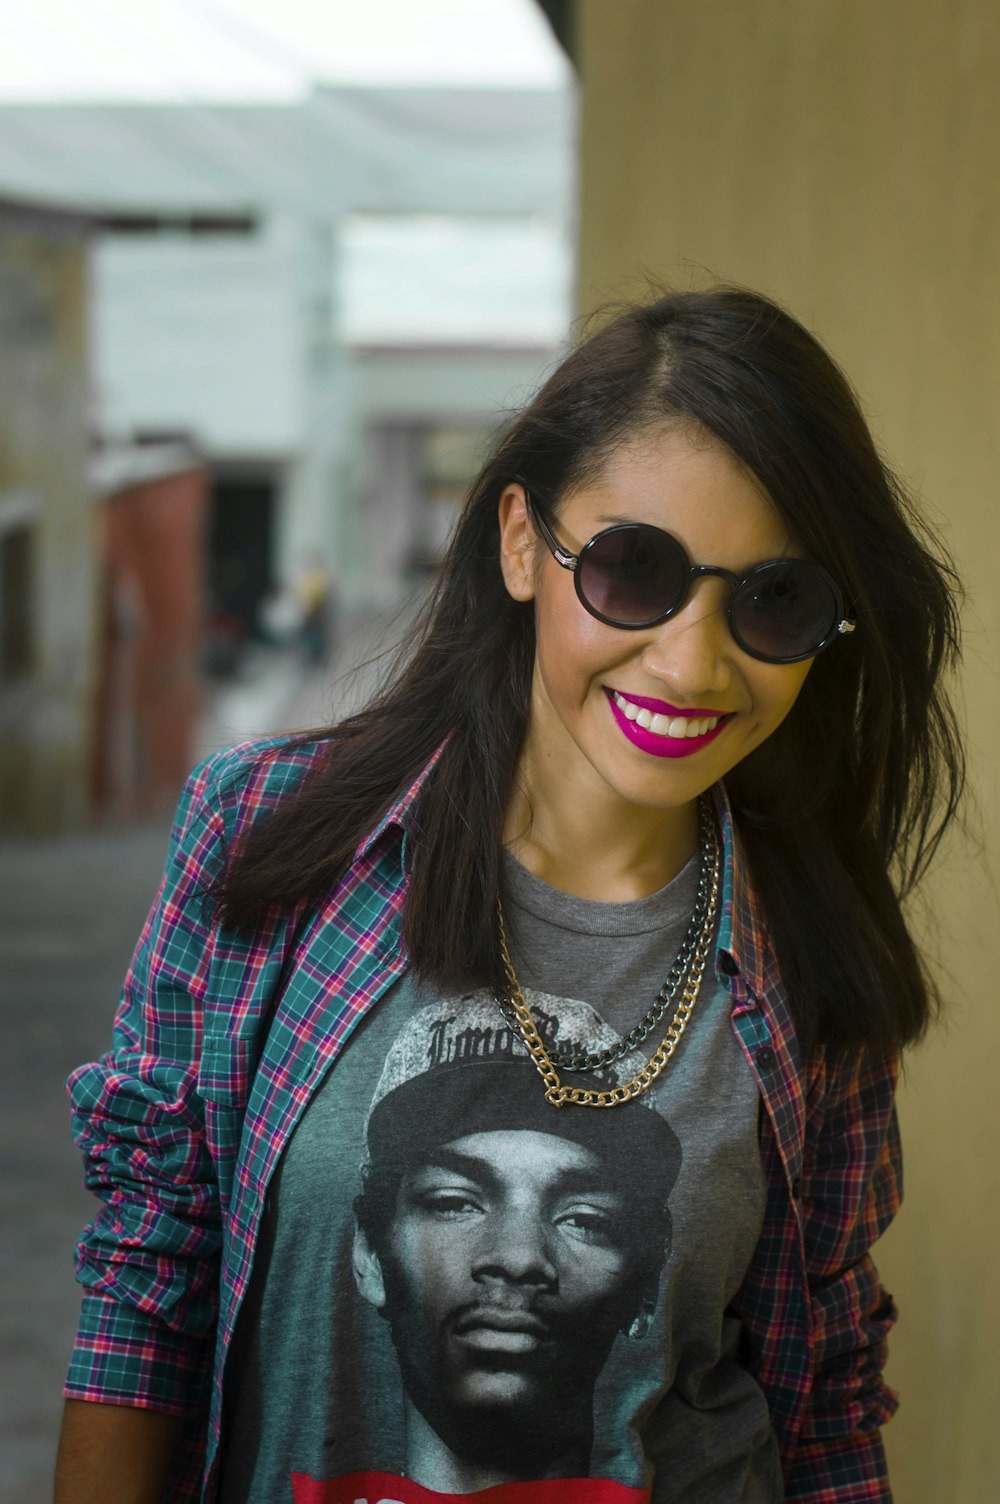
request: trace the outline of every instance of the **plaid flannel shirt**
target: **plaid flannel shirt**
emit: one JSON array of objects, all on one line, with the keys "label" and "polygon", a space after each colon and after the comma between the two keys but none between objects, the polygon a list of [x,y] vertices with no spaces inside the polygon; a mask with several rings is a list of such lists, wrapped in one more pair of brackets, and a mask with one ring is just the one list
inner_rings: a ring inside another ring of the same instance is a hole
[{"label": "plaid flannel shirt", "polygon": [[[225,1357],[248,1282],[267,1184],[304,1107],[360,1019],[407,969],[399,932],[406,887],[408,820],[436,758],[358,849],[352,867],[323,906],[273,919],[250,939],[212,924],[205,895],[239,833],[282,799],[323,755],[323,743],[293,744],[277,739],[238,747],[207,760],[188,780],[174,822],[166,871],[124,984],[111,1052],[70,1077],[75,1137],[84,1152],[87,1182],[105,1204],[77,1245],[77,1276],[86,1291],[66,1396],[167,1411],[187,1418],[166,1501],[214,1497]],[[715,970],[732,997],[732,1023],[761,1092],[760,1143],[768,1189],[763,1230],[738,1300],[754,1373],[766,1395],[783,1460],[787,1500],[810,1504],[854,1504],[891,1500],[879,1430],[896,1406],[880,1375],[895,1308],[879,1284],[868,1250],[899,1206],[900,1168],[892,1063],[875,1061],[839,1072],[803,1056],[721,787],[716,791],[724,854],[724,888]]]}]

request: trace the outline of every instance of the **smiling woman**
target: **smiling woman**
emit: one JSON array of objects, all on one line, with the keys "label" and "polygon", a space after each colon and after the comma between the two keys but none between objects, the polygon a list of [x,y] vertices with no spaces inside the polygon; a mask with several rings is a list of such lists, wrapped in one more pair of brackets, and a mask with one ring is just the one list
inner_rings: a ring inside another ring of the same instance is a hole
[{"label": "smiling woman", "polygon": [[720,288],[627,308],[571,352],[504,435],[473,485],[421,626],[394,678],[368,708],[327,730],[234,748],[193,773],[178,813],[167,874],[129,975],[111,1054],[73,1076],[78,1138],[109,1206],[82,1238],[78,1275],[88,1290],[68,1390],[70,1410],[61,1480],[146,1435],[146,1473],[164,1481],[163,1421],[87,1421],[87,1409],[165,1412],[187,1420],[164,1497],[241,1504],[389,1497],[411,1504],[489,1496],[505,1504],[733,1504],[890,1499],[879,1429],[896,1405],[880,1374],[895,1312],[869,1254],[899,1204],[899,1147],[893,1099],[899,1052],[926,1027],[933,1000],[900,906],[958,807],[962,752],[941,677],[958,649],[953,576],[876,450],[848,383],[812,336],[775,304],[747,290]]}]

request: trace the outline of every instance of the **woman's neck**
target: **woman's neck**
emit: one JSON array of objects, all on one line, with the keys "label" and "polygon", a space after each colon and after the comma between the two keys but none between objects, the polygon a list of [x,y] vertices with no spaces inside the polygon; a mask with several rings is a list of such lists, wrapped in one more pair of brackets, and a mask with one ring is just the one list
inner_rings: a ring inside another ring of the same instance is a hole
[{"label": "woman's neck", "polygon": [[696,852],[698,845],[697,803],[665,810],[628,805],[610,795],[545,778],[524,759],[507,813],[502,840],[512,856],[533,874],[563,892],[585,899],[620,902],[647,896],[672,880]]}]

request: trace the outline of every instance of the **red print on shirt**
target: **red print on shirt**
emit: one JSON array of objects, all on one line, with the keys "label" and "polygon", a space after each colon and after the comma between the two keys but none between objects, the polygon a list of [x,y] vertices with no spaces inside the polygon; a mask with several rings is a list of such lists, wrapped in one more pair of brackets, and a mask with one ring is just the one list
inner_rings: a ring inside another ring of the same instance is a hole
[{"label": "red print on shirt", "polygon": [[330,1480],[317,1480],[300,1473],[293,1473],[291,1480],[295,1504],[649,1504],[650,1489],[634,1489],[608,1479],[596,1478],[559,1479],[504,1483],[469,1494],[443,1493],[428,1489],[409,1479],[384,1472],[361,1471]]}]

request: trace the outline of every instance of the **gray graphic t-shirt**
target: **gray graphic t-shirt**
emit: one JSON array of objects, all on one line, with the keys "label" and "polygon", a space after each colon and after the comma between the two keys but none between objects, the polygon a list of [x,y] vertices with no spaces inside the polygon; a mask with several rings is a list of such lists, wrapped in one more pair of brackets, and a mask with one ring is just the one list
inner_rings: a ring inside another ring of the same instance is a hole
[{"label": "gray graphic t-shirt", "polygon": [[[531,1058],[489,993],[443,996],[408,975],[365,1018],[300,1119],[270,1187],[254,1271],[225,1375],[222,1504],[429,1504],[473,1498],[492,1504],[775,1504],[784,1496],[766,1401],[741,1360],[741,1327],[731,1308],[760,1233],[766,1191],[758,1152],[756,1088],[709,969],[682,1043],[655,1087],[634,1102],[608,1110],[550,1106]],[[691,912],[696,878],[694,862],[659,893],[614,905],[577,899],[551,888],[507,857],[504,872],[505,906],[515,965],[545,1044],[564,1055],[600,1051],[617,1042],[645,1012],[670,968]],[[603,1071],[563,1079],[605,1088],[633,1075],[661,1040],[670,1010],[641,1048]]]}]

